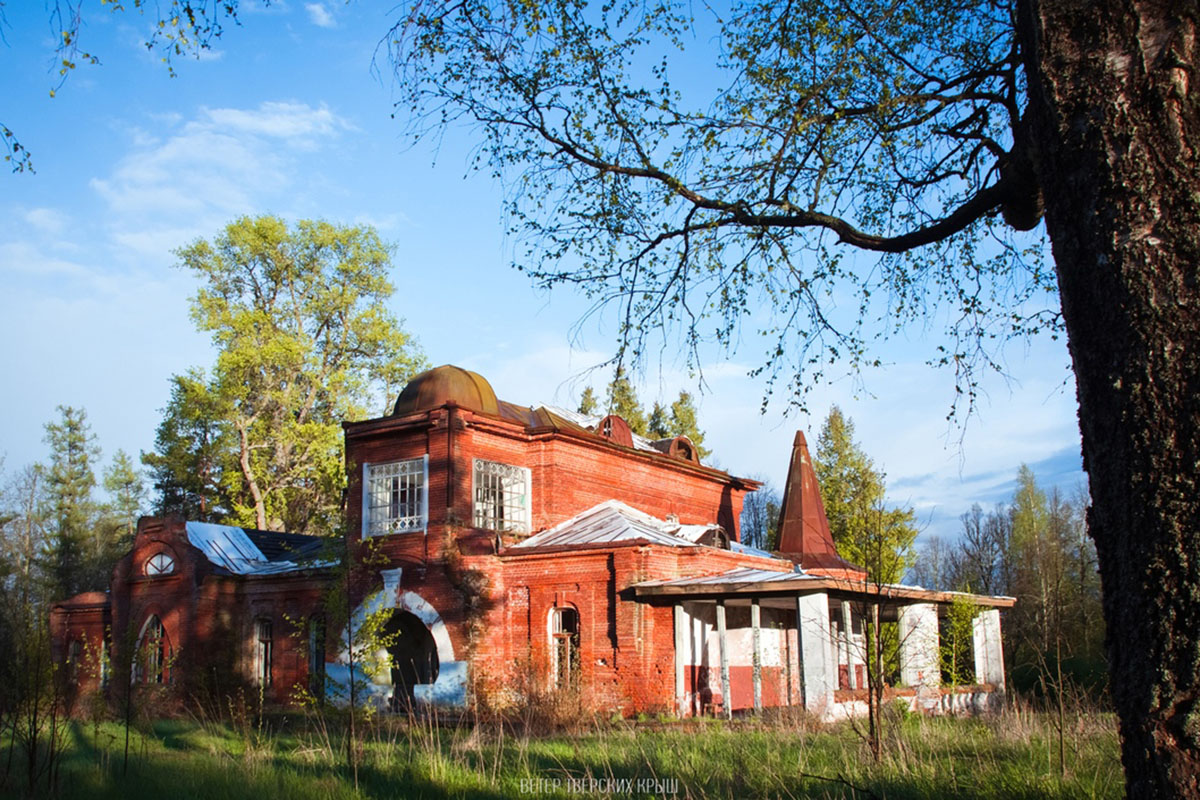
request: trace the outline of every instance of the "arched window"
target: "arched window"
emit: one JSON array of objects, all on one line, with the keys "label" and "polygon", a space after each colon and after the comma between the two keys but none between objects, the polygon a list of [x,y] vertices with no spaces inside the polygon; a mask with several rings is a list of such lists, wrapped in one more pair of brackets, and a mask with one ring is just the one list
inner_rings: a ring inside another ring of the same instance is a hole
[{"label": "arched window", "polygon": [[164,552],[159,552],[146,561],[144,571],[146,576],[159,576],[173,574],[175,565],[173,558]]},{"label": "arched window", "polygon": [[158,617],[151,615],[145,623],[136,648],[137,658],[135,662],[135,679],[144,683],[166,683],[169,679],[169,665],[170,649],[164,628]]},{"label": "arched window", "polygon": [[258,619],[255,623],[256,645],[255,666],[256,680],[259,685],[265,687],[270,686],[272,682],[272,659],[273,655],[272,626],[271,621],[266,619]]},{"label": "arched window", "polygon": [[315,615],[309,619],[308,636],[309,690],[318,701],[323,701],[325,692],[326,629],[323,617]]},{"label": "arched window", "polygon": [[70,642],[68,653],[68,662],[67,666],[71,683],[78,683],[83,657],[84,649],[82,641],[76,639]]},{"label": "arched window", "polygon": [[550,623],[552,670],[551,675],[555,688],[562,689],[577,688],[579,679],[579,613],[572,607],[552,608]]}]

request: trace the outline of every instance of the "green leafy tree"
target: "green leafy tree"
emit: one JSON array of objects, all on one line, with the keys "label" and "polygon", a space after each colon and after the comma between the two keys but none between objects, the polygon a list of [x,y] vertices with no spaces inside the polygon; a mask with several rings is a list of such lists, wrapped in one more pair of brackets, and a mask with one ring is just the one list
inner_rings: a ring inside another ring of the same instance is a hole
[{"label": "green leafy tree", "polygon": [[885,508],[885,478],[854,439],[853,423],[835,405],[830,411],[819,435],[813,463],[834,542],[843,558],[868,569],[871,582],[896,583],[903,577],[913,560],[916,531],[913,525],[914,515],[911,509]]},{"label": "green leafy tree", "polygon": [[50,448],[49,460],[45,470],[47,516],[49,528],[47,551],[44,556],[46,576],[53,598],[63,599],[91,587],[87,585],[88,560],[105,549],[95,525],[96,506],[92,495],[96,484],[93,464],[101,455],[83,409],[59,405],[59,420],[46,424],[45,442]]},{"label": "green leafy tree", "polygon": [[585,415],[592,416],[598,412],[599,404],[592,386],[588,386],[584,390],[580,398],[580,402],[578,408],[578,412]]},{"label": "green leafy tree", "polygon": [[940,623],[939,638],[941,668],[943,682],[952,686],[975,684],[973,653],[974,619],[978,616],[980,609],[969,597],[959,596],[953,599],[944,618]]},{"label": "green leafy tree", "polygon": [[[202,282],[191,303],[192,317],[200,330],[211,334],[219,356],[206,385],[193,376],[177,378],[164,433],[198,434],[196,442],[220,446],[220,483],[229,502],[227,520],[260,528],[318,532],[335,529],[345,480],[341,421],[366,416],[369,406],[390,394],[424,363],[415,344],[385,306],[394,289],[388,278],[391,254],[372,228],[339,226],[320,221],[301,221],[291,228],[279,217],[238,218],[212,241],[200,240],[176,252],[181,264]],[[158,466],[175,479],[189,464],[173,457],[178,440],[168,434],[160,445]],[[217,421],[215,431],[204,426]]]}]

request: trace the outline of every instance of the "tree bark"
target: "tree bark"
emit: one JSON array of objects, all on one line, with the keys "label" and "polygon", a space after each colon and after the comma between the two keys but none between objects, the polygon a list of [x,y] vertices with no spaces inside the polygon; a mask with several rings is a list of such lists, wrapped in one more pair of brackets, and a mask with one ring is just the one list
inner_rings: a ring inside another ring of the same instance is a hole
[{"label": "tree bark", "polygon": [[1084,463],[1090,482],[1089,528],[1096,545],[1103,587],[1112,696],[1118,714],[1128,797],[1200,798],[1200,489],[1197,485],[1200,443],[1200,84],[1196,56],[1197,4],[1192,0],[1021,0],[1019,29],[1028,75],[1034,159],[1043,192],[1078,394]]}]

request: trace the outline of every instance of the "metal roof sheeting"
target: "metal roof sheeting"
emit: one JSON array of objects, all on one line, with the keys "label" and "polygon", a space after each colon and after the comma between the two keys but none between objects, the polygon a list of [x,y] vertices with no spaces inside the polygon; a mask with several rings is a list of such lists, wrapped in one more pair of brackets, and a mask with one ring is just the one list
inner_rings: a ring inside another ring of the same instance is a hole
[{"label": "metal roof sheeting", "polygon": [[572,546],[635,540],[644,540],[657,544],[676,547],[692,547],[699,546],[676,534],[682,526],[677,523],[665,522],[616,500],[608,500],[568,520],[514,545],[512,549],[523,549],[554,546]]},{"label": "metal roof sheeting", "polygon": [[[278,558],[272,560],[258,547],[244,529],[240,527],[198,522],[186,522],[186,530],[189,542],[204,553],[205,557],[215,565],[237,575],[262,575],[282,573],[308,568],[333,566],[334,562],[326,561],[300,562]],[[302,547],[306,552],[311,550],[311,544],[317,542],[317,537],[301,537],[313,540]],[[287,534],[287,538],[299,544],[300,534]],[[255,531],[256,535],[271,533]]]},{"label": "metal roof sheeting", "polygon": [[808,576],[795,571],[776,571],[753,568],[739,568],[718,574],[669,580],[656,580],[639,583],[638,587],[653,586],[692,586],[696,585],[711,586],[728,586],[765,583],[779,581],[792,581],[809,578],[814,580],[817,576]]}]

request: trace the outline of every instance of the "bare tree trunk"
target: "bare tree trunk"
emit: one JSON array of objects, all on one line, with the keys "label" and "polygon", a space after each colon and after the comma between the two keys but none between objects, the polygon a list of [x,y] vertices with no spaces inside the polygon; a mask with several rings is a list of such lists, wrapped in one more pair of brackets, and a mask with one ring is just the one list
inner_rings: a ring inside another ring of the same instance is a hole
[{"label": "bare tree trunk", "polygon": [[1200,494],[1196,482],[1200,457],[1200,237],[1200,109],[1196,49],[1197,3],[1177,0],[1021,0],[1019,32],[1029,77],[1031,138],[1058,275],[1064,317],[1077,382],[1084,461],[1091,487],[1090,531],[1096,543],[1103,588],[1112,695],[1120,722],[1123,761],[1129,797],[1200,798],[1200,531]]}]

